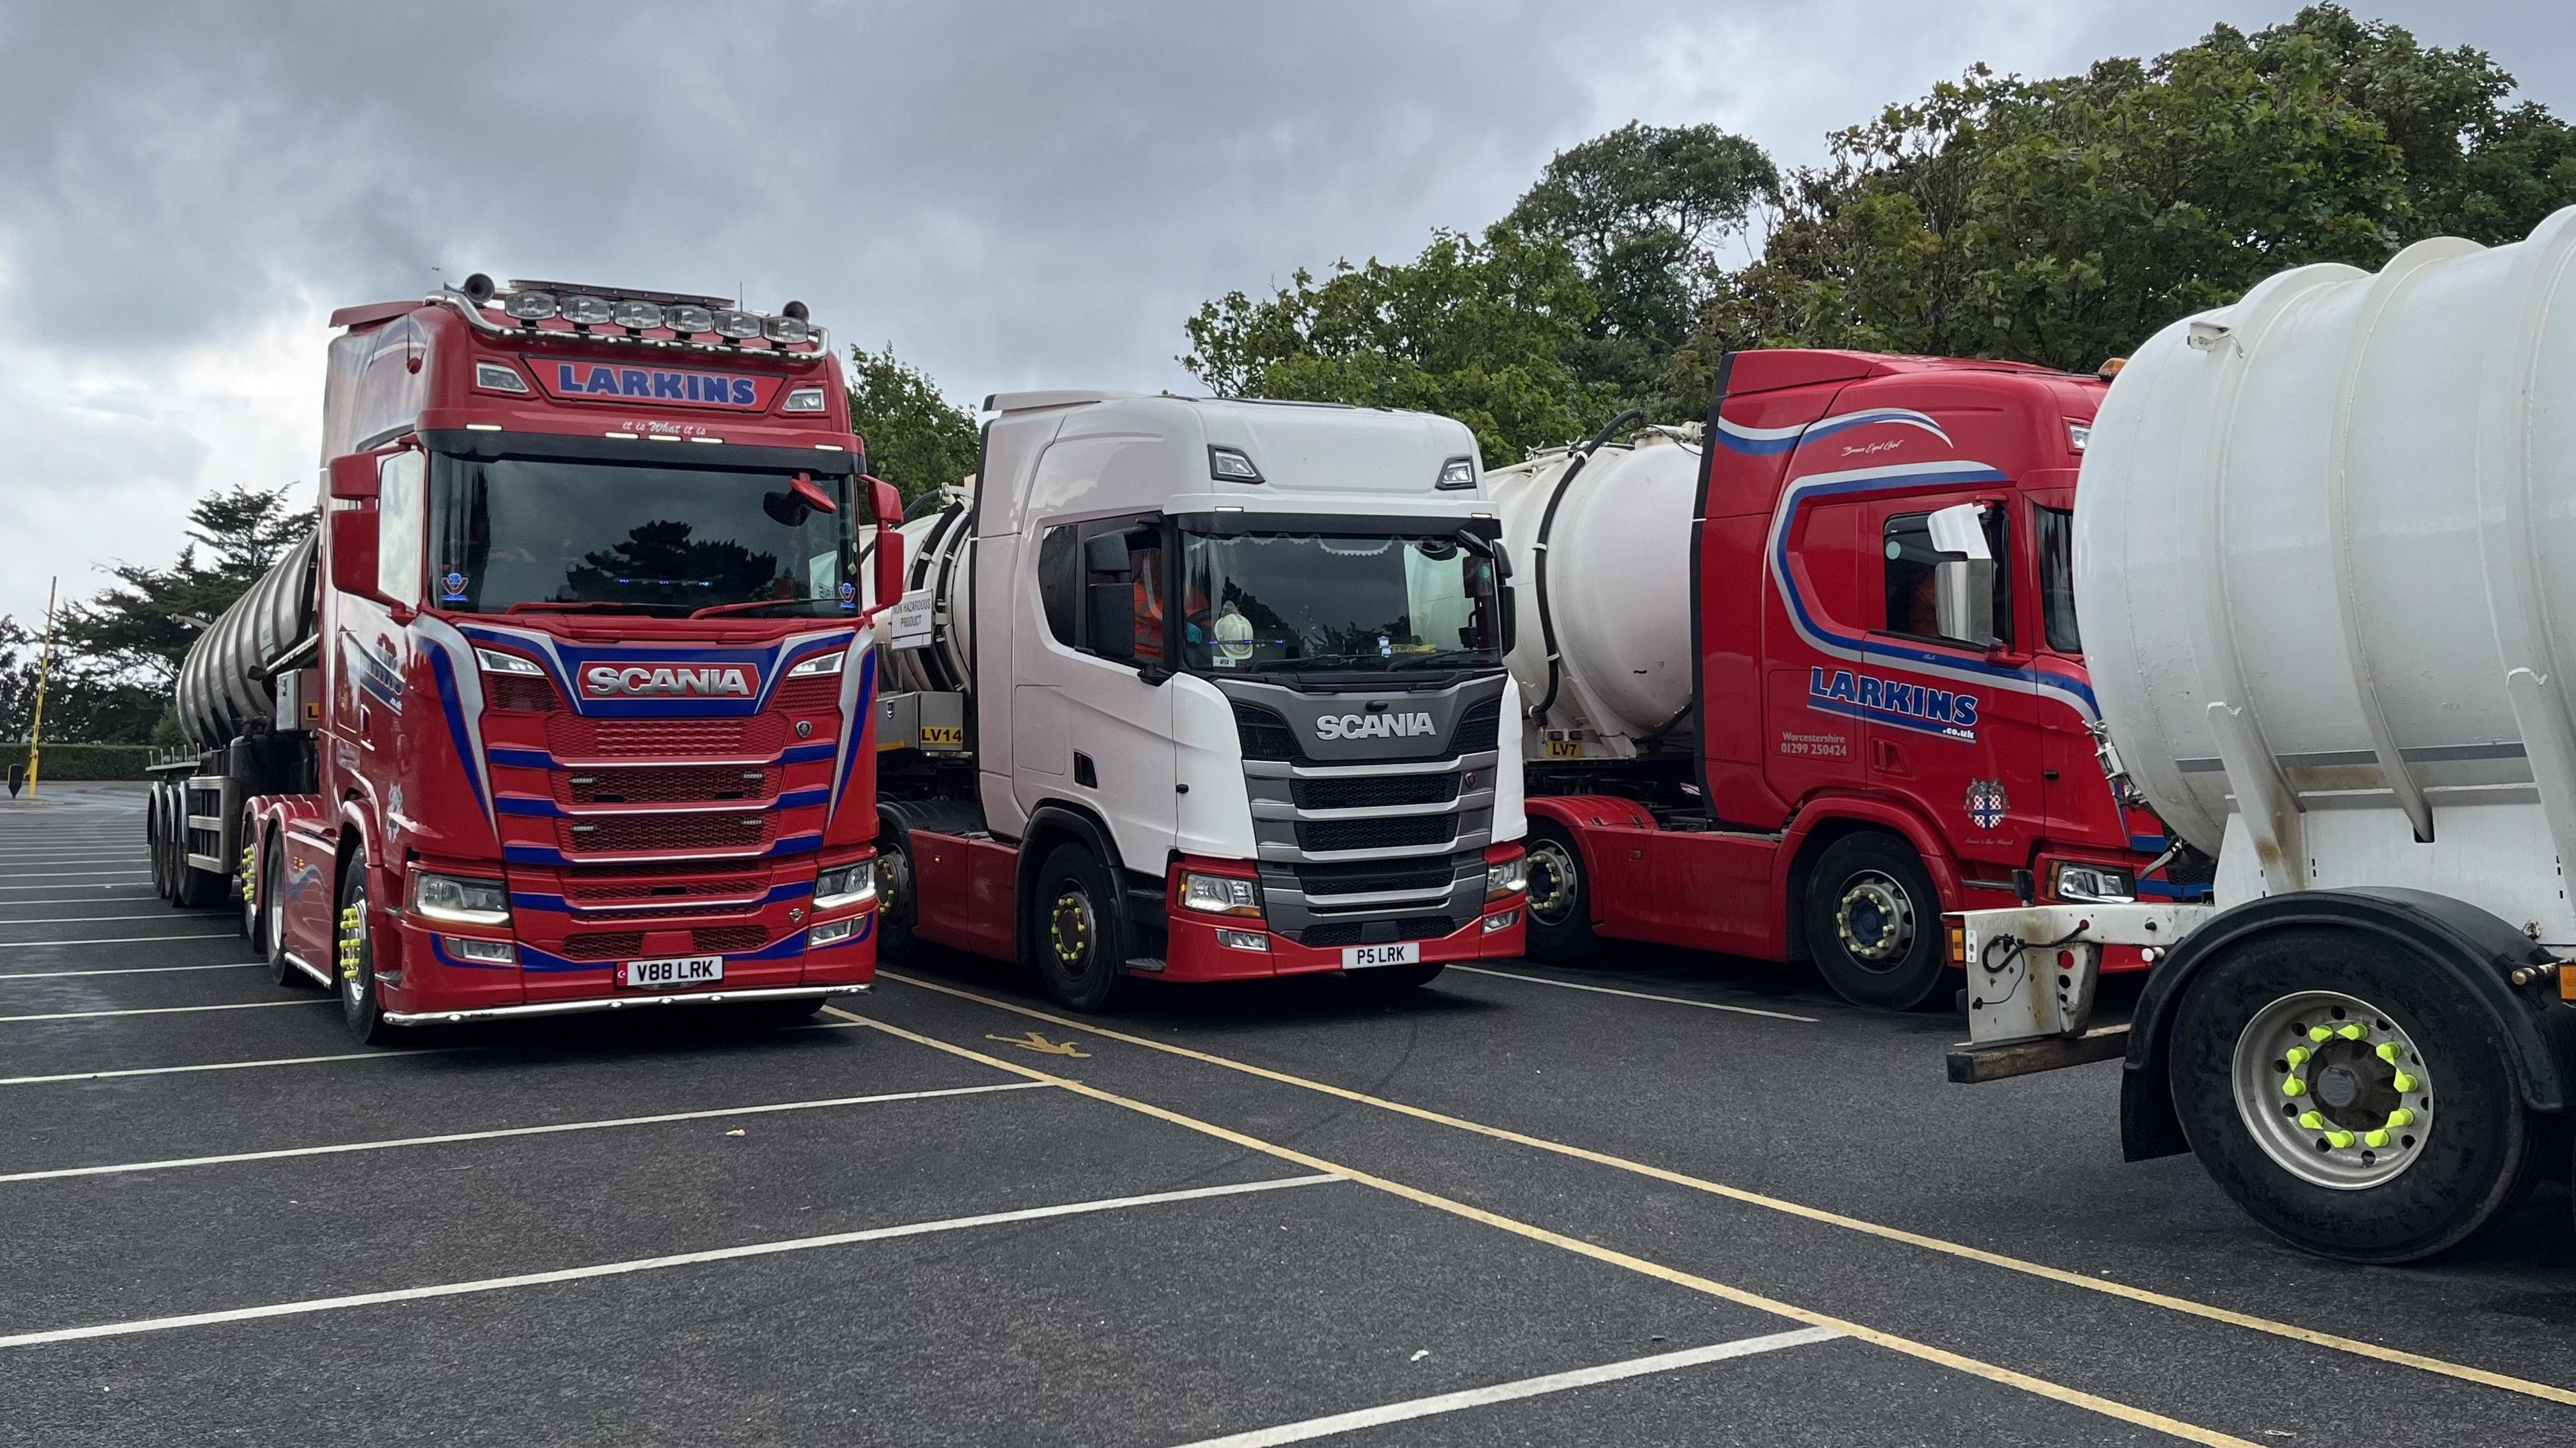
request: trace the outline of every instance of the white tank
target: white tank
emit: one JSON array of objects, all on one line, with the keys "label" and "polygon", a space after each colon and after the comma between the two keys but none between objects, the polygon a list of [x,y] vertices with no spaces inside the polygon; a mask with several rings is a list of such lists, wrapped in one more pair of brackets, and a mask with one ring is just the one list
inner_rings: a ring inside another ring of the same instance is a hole
[{"label": "white tank", "polygon": [[[2268,279],[2236,304],[2175,323],[2152,338],[2117,376],[2091,430],[2076,509],[2076,599],[2094,690],[2121,761],[2158,813],[2197,848],[2221,854],[2220,899],[2339,883],[2408,884],[2490,901],[2507,920],[2569,928],[2550,856],[2576,860],[2576,746],[2568,681],[2576,676],[2576,208],[2553,215],[2527,241],[2491,249],[2448,238],[2411,245],[2375,275],[2337,264],[2303,267]],[[2497,871],[2539,878],[2508,886]]]},{"label": "white tank", "polygon": [[[1699,428],[1647,429],[1632,443],[1601,447],[1586,457],[1578,450],[1552,450],[1486,474],[1488,493],[1499,506],[1517,594],[1518,630],[1509,665],[1532,712],[1524,733],[1532,757],[1630,758],[1647,749],[1689,749],[1697,722],[1687,717],[1692,694],[1690,526],[1700,464]],[[1548,636],[1554,634],[1553,679]]]},{"label": "white tank", "polygon": [[[944,488],[915,502],[914,514],[901,526],[907,593],[928,592],[932,601],[933,636],[926,648],[893,648],[889,618],[879,615],[877,640],[885,665],[884,692],[962,692],[972,689],[973,621],[970,581],[973,550],[971,527],[973,478],[962,488]],[[872,576],[863,564],[861,577]]]}]

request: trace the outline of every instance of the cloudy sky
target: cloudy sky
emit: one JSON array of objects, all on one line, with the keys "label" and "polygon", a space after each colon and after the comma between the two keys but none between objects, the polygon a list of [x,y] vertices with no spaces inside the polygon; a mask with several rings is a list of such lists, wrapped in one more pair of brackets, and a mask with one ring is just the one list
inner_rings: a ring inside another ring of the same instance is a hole
[{"label": "cloudy sky", "polygon": [[[1378,0],[1349,4],[820,3],[256,4],[0,0],[0,612],[35,623],[52,573],[75,598],[97,588],[99,564],[170,558],[189,499],[231,482],[313,485],[329,309],[408,294],[472,271],[740,295],[762,310],[802,297],[842,343],[891,344],[961,399],[1035,385],[1184,386],[1182,320],[1212,294],[1274,285],[1299,265],[1413,253],[1434,225],[1478,226],[1501,213],[1554,151],[1624,122],[1716,122],[1757,139],[1786,163],[1817,159],[1824,133],[1979,62],[2037,75],[2185,44],[2219,19],[2255,26],[2288,16],[2294,0]],[[2430,43],[2484,47],[2561,114],[2576,111],[2576,7],[2559,0],[2359,0],[2358,12],[2404,22]]]}]

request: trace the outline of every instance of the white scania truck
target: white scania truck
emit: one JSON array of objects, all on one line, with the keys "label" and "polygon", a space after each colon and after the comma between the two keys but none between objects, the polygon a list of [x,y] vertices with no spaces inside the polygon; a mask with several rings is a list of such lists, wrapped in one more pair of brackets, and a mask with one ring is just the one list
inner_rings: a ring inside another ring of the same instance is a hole
[{"label": "white scania truck", "polygon": [[1472,433],[1444,417],[1337,406],[1047,391],[990,397],[976,483],[923,497],[906,525],[907,595],[882,626],[888,676],[879,706],[881,959],[898,963],[919,939],[1033,964],[1051,995],[1079,1009],[1098,1009],[1128,975],[1206,982],[1345,970],[1392,984],[1422,984],[1452,960],[1519,955],[1523,946],[1520,772],[1501,735],[1520,708],[1503,656],[1510,643],[1508,572]]},{"label": "white scania truck", "polygon": [[[2360,1263],[2412,1261],[2464,1241],[2509,1206],[2536,1173],[2567,1170],[2576,1030],[2576,918],[2567,879],[2576,844],[2576,209],[2508,247],[2437,238],[2404,249],[2378,274],[2319,264],[2272,277],[2235,304],[2166,327],[2118,375],[2092,427],[2075,514],[2075,588],[2110,767],[2187,843],[2218,858],[2213,904],[2067,903],[1952,916],[1951,946],[1968,974],[1972,1046],[1952,1056],[1952,1078],[1971,1081],[2126,1052],[2121,1126],[2130,1160],[2190,1151],[2260,1224],[2301,1248]],[[2106,944],[2143,948],[2153,969],[2126,1030],[2091,1027],[2093,977]]]}]

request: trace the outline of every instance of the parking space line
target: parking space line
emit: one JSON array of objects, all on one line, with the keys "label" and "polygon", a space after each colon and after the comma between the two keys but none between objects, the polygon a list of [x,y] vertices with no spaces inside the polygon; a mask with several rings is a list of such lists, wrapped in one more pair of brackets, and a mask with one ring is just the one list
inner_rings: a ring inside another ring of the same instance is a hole
[{"label": "parking space line", "polygon": [[1833,1340],[1845,1335],[1828,1327],[1805,1328],[1426,1397],[1198,1441],[1181,1448],[1272,1448],[1390,1424]]},{"label": "parking space line", "polygon": [[880,969],[878,977],[987,1005],[996,1009],[1451,1128],[1697,1190],[1732,1201],[2109,1296],[2273,1336],[2568,1405],[2576,1405],[2576,1390],[2295,1325],[1925,1235],[1582,1147],[1474,1121],[1178,1045],[1113,1030],[938,983]]},{"label": "parking space line", "polygon": [[1727,1301],[1843,1334],[1899,1353],[2195,1443],[2232,1448],[2259,1448],[2246,1440],[2088,1392],[1751,1291],[1500,1214],[1156,1105],[827,1005],[826,1012],[904,1040],[1122,1108],[1318,1172],[1334,1175],[1439,1211]]},{"label": "parking space line", "polygon": [[[14,919],[0,918],[0,927],[41,924],[68,923],[101,923],[168,918],[158,912],[148,910],[132,914],[101,916],[55,917],[41,917]],[[113,903],[84,901],[79,903]]]},{"label": "parking space line", "polygon": [[[148,906],[156,903],[157,897],[148,894],[137,896],[121,896],[101,894],[78,897],[51,897],[35,900],[0,901],[0,909],[65,904],[83,904],[134,903]],[[149,890],[149,885],[121,886],[107,885],[94,888],[104,891],[119,889]],[[70,887],[35,887],[40,888],[74,888]]]},{"label": "parking space line", "polygon": [[121,937],[62,939],[27,941],[0,941],[0,950],[43,947],[106,945],[240,938],[238,930],[207,933]]},{"label": "parking space line", "polygon": [[[149,874],[149,869],[129,869],[125,870],[93,870],[46,872],[11,872],[10,878],[27,879],[49,879],[75,877],[114,876],[145,876]],[[60,887],[18,886],[4,888],[56,888]]]},{"label": "parking space line", "polygon": [[[104,1080],[358,1061],[386,1061],[437,1054],[451,1054],[494,1049],[488,1046],[462,1045],[456,1046],[384,1049],[231,1062],[219,1062],[61,1073],[0,1078],[0,1087],[82,1083]],[[789,1032],[854,1029],[853,1023],[834,1021],[807,1024],[788,1028]]]},{"label": "parking space line", "polygon": [[767,1115],[841,1107],[1044,1089],[1042,1082],[1017,1081],[971,1086],[765,1104],[412,1137],[331,1144],[119,1164],[50,1169],[0,1175],[0,1184],[242,1163],[548,1135],[649,1125]]},{"label": "parking space line", "polygon": [[1310,1175],[1070,1203],[891,1226],[459,1282],[0,1336],[0,1348],[13,1348],[448,1297],[622,1275],[998,1225],[1102,1213],[1146,1206],[1252,1194],[1332,1183],[1341,1179],[1331,1172]]},{"label": "parking space line", "polygon": [[1567,989],[1808,1024],[1819,1023],[1819,1018],[1763,1009],[1633,991],[1589,984],[1557,980],[1453,963],[1447,969],[1468,973]]},{"label": "parking space line", "polygon": [[245,969],[259,966],[265,962],[253,961],[211,964],[156,967],[125,967],[76,970],[6,973],[0,973],[0,981],[8,981],[119,975],[143,973],[171,973],[196,971]]},{"label": "parking space line", "polygon": [[284,1000],[147,1008],[137,1008],[0,1016],[0,1023],[20,1023],[110,1017],[204,1012],[314,1005],[336,1005],[338,1000],[335,996]]}]

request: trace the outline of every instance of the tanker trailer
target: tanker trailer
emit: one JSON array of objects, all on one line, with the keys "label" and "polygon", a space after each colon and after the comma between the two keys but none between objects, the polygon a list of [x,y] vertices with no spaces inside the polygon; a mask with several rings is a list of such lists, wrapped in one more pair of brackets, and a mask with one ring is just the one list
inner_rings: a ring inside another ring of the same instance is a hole
[{"label": "tanker trailer", "polygon": [[310,536],[295,545],[201,634],[182,661],[174,686],[175,711],[190,747],[154,766],[145,820],[155,890],[178,907],[205,909],[220,903],[234,874],[242,801],[253,794],[307,792],[314,788],[310,705],[314,704],[315,546]]},{"label": "tanker trailer", "polygon": [[[1970,912],[1953,919],[1950,943],[1970,978],[1972,1045],[1951,1058],[1954,1080],[2017,1073],[2125,1044],[2122,1129],[2129,1160],[2190,1152],[2260,1225],[2301,1248],[2358,1263],[2408,1262],[2462,1243],[2509,1208],[2536,1173],[2566,1170],[2568,1093],[2576,1072],[2576,919],[2565,877],[2576,843],[2576,438],[2576,209],[2509,246],[2437,238],[2404,249],[2375,275],[2337,264],[2301,267],[2268,279],[2236,303],[2165,327],[2117,375],[2091,433],[2076,517],[2075,595],[2092,653],[2108,758],[2176,835],[2217,857],[2215,899],[2198,907],[2108,903]],[[2091,975],[2103,948],[2125,943],[2156,958],[2126,1031],[2090,1027]]]}]

